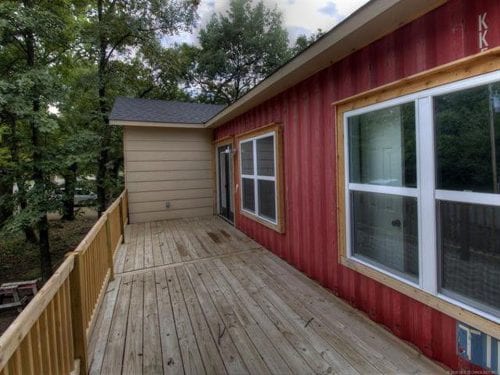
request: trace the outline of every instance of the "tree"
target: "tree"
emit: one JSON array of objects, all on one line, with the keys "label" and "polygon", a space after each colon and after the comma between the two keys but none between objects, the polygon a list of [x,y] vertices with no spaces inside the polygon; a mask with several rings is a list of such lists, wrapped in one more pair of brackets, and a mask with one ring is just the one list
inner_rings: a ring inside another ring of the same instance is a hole
[{"label": "tree", "polygon": [[[52,273],[47,212],[52,209],[53,200],[50,195],[50,177],[53,164],[48,156],[46,145],[57,126],[48,111],[49,105],[57,101],[60,90],[54,68],[63,61],[68,50],[72,36],[74,20],[72,12],[75,8],[68,0],[7,0],[0,4],[0,66],[2,77],[0,81],[0,91],[2,95],[1,122],[10,126],[11,146],[11,160],[15,165],[11,174],[17,181],[21,198],[21,212],[10,219],[10,228],[33,226],[37,229],[42,276],[46,280]],[[25,188],[28,173],[33,185],[28,192]],[[24,140],[21,151],[17,148],[21,140]],[[20,152],[24,153],[22,162]]]},{"label": "tree", "polygon": [[10,156],[10,149],[8,146],[7,138],[5,135],[8,131],[7,126],[0,124],[0,227],[12,216],[13,210],[12,198],[13,192],[13,174],[8,172],[13,168]]},{"label": "tree", "polygon": [[214,15],[205,27],[200,32],[199,38],[200,48],[193,48],[191,52],[193,56],[193,65],[191,77],[192,85],[199,88],[202,97],[211,102],[230,104],[242,96],[259,82],[278,68],[292,56],[288,45],[288,35],[282,24],[282,15],[276,8],[272,9],[266,8],[263,1],[253,4],[252,0],[231,0],[229,9],[226,14]]},{"label": "tree", "polygon": [[109,187],[109,171],[118,169],[109,162],[113,146],[113,138],[120,139],[113,135],[119,130],[113,130],[109,125],[109,113],[114,97],[110,92],[110,86],[116,75],[116,69],[124,66],[122,62],[132,62],[138,57],[146,55],[148,51],[160,45],[160,40],[166,35],[170,35],[181,29],[189,29],[195,19],[198,0],[139,0],[123,2],[114,0],[98,0],[89,2],[87,10],[87,23],[83,29],[81,42],[84,52],[85,58],[96,66],[96,87],[95,96],[97,100],[95,114],[99,115],[98,122],[98,133],[100,137],[97,170],[96,176],[97,182],[98,206],[99,215],[103,212],[107,206]]},{"label": "tree", "polygon": [[320,29],[317,30],[317,31],[309,36],[305,35],[301,35],[296,39],[295,44],[292,48],[292,52],[294,56],[299,54],[324,35],[324,32]]}]

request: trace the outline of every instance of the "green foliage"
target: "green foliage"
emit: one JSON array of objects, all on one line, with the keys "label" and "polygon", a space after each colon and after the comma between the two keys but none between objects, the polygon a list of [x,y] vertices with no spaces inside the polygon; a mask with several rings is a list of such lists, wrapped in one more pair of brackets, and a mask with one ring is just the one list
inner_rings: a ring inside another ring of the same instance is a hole
[{"label": "green foliage", "polygon": [[[68,60],[71,43],[75,35],[75,21],[74,12],[76,8],[70,1],[60,0],[25,0],[21,1],[7,0],[0,3],[0,95],[0,123],[6,130],[6,146],[11,165],[3,170],[2,189],[2,200],[12,202],[10,207],[1,207],[3,219],[2,235],[24,231],[33,241],[35,237],[31,228],[36,228],[38,232],[40,257],[43,277],[47,278],[52,272],[47,216],[47,212],[53,210],[56,204],[51,194],[50,178],[57,169],[52,146],[59,129],[57,119],[49,113],[49,107],[60,100],[63,89],[58,71],[58,67]],[[12,189],[14,182],[18,187],[18,192],[14,194]]]},{"label": "green foliage", "polygon": [[[495,92],[500,92],[500,84],[494,84],[489,87],[484,86],[446,95],[439,96],[435,100],[436,119],[437,177],[439,188],[454,190],[469,190],[483,192],[494,192],[497,187],[493,185],[492,156],[492,141],[496,150],[500,149],[500,115],[493,113],[490,119],[490,88]],[[500,162],[500,154],[496,151],[497,175]]]},{"label": "green foliage", "polygon": [[170,35],[180,30],[189,30],[195,19],[198,0],[140,0],[121,2],[114,0],[98,0],[86,3],[84,15],[81,19],[81,27],[75,52],[82,61],[81,78],[73,77],[73,81],[86,80],[83,88],[75,87],[79,93],[67,108],[76,109],[85,108],[87,117],[82,116],[79,120],[94,130],[100,139],[96,142],[97,159],[96,171],[99,212],[103,213],[110,195],[110,189],[116,188],[116,182],[121,163],[121,134],[120,129],[109,127],[109,112],[117,95],[128,96],[151,97],[162,93],[162,97],[180,95],[176,81],[171,82],[166,75],[158,71],[163,65],[158,60],[164,57],[160,41],[166,35]]},{"label": "green foliage", "polygon": [[9,149],[6,143],[6,135],[8,132],[8,127],[2,124],[0,124],[0,171],[5,171],[12,168],[12,161],[10,155]]},{"label": "green foliage", "polygon": [[122,188],[122,130],[118,127],[109,126],[109,113],[116,96],[123,96],[175,100],[231,103],[245,93],[320,35],[298,40],[294,48],[289,48],[287,33],[282,25],[282,14],[275,8],[267,8],[262,1],[255,3],[250,0],[232,0],[227,14],[214,16],[200,33],[200,47],[181,45],[166,48],[162,44],[165,38],[182,30],[190,30],[196,20],[197,0],[140,0],[126,1],[104,0],[2,0],[0,7],[0,235],[14,237],[33,228],[38,229],[38,238],[46,237],[44,247],[40,245],[40,253],[48,250],[48,234],[47,213],[62,208],[61,195],[55,193],[57,187],[52,182],[55,176],[97,176],[97,181],[86,181],[98,193],[101,212],[109,198]]},{"label": "green foliage", "polygon": [[259,82],[278,68],[291,57],[291,52],[288,46],[288,37],[287,32],[282,25],[282,15],[277,8],[270,9],[265,6],[263,1],[253,4],[252,0],[231,0],[229,9],[226,14],[214,15],[205,27],[200,32],[199,38],[200,48],[192,50],[193,60],[193,66],[191,78],[193,84],[201,89],[201,96],[208,101],[230,104],[242,96]]},{"label": "green foliage", "polygon": [[292,48],[292,52],[294,56],[300,53],[310,46],[312,44],[315,42],[324,35],[324,32],[320,29],[318,29],[315,33],[309,36],[305,35],[301,35],[296,39],[295,44]]}]

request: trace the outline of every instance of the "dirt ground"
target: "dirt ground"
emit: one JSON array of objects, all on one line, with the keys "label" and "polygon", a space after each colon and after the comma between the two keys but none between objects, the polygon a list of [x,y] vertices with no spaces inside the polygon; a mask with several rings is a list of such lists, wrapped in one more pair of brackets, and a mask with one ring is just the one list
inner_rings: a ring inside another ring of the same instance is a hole
[{"label": "dirt ground", "polygon": [[[23,238],[16,239],[0,239],[0,284],[7,282],[35,279],[40,277],[39,262],[39,258],[37,249],[35,245],[25,242]],[[97,212],[92,208],[79,208],[76,214],[76,219],[73,221],[61,221],[59,213],[49,214],[50,226],[50,240],[52,260],[55,269],[62,261],[66,253],[73,250],[79,243],[97,220]],[[8,326],[17,316],[18,312],[14,310],[0,312],[0,336]]]}]

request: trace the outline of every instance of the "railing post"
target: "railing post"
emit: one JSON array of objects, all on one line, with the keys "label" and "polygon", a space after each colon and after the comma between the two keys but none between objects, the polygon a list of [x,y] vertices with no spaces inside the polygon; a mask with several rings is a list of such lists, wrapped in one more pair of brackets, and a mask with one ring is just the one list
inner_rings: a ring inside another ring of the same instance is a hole
[{"label": "railing post", "polygon": [[131,222],[130,221],[129,212],[129,204],[128,191],[126,188],[124,191],[124,198],[123,202],[125,203],[125,213],[124,220],[127,219],[127,223]]},{"label": "railing post", "polygon": [[111,238],[111,232],[109,216],[107,213],[105,219],[106,238],[107,252],[108,266],[110,270],[110,281],[114,280],[114,276],[113,251],[114,250],[112,245]]},{"label": "railing post", "polygon": [[124,222],[123,207],[123,203],[124,197],[120,198],[119,205],[120,223],[121,232],[122,238],[122,243],[126,242],[125,241],[125,227]]},{"label": "railing post", "polygon": [[80,256],[78,253],[74,253],[74,267],[70,275],[71,314],[73,331],[73,341],[75,354],[75,358],[80,359],[80,375],[88,374],[88,358],[87,347],[86,326],[84,322],[83,307],[82,284],[81,265]]}]

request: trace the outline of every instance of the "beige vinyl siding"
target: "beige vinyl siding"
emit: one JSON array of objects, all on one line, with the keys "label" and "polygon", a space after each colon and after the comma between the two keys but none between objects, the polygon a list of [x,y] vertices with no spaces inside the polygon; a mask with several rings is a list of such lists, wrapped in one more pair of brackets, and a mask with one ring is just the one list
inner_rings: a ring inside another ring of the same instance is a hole
[{"label": "beige vinyl siding", "polygon": [[[213,186],[212,135],[210,130],[204,129],[184,129],[141,127],[124,127],[124,149],[126,185],[129,193],[129,214],[131,223],[143,222],[209,215],[213,214]],[[167,202],[171,206],[166,208]]]},{"label": "beige vinyl siding", "polygon": [[213,214],[213,207],[206,207],[204,208],[199,208],[180,210],[171,210],[163,212],[134,213],[134,223],[149,222],[189,217],[193,217],[208,216]]},{"label": "beige vinyl siding", "polygon": [[[144,151],[128,151],[128,158],[130,162],[138,161],[136,162],[145,161],[206,161],[210,156],[210,152],[206,151]],[[168,147],[168,144],[165,146]]]},{"label": "beige vinyl siding", "polygon": [[[170,200],[171,204],[171,210],[180,210],[194,208],[198,207],[203,208],[213,205],[213,197],[208,197],[206,198],[180,199],[174,200]],[[164,211],[164,201],[154,201],[152,202],[144,202],[130,203],[129,208],[130,209],[137,213],[159,212]]]},{"label": "beige vinyl siding", "polygon": [[128,177],[127,181],[130,183],[134,182],[153,181],[173,181],[182,179],[183,180],[210,179],[212,175],[211,171],[207,169],[208,170],[182,170],[160,171],[145,171],[147,172],[136,171],[128,173]]},{"label": "beige vinyl siding", "polygon": [[212,184],[212,179],[201,179],[199,180],[187,180],[165,181],[154,181],[132,182],[128,182],[127,188],[130,193],[141,192],[173,191],[185,190],[198,189],[207,189],[211,188]]},{"label": "beige vinyl siding", "polygon": [[208,161],[145,161],[137,162],[131,161],[127,163],[129,168],[128,171],[136,172],[153,171],[176,171],[199,170],[206,170],[212,168],[212,162],[207,160]]},{"label": "beige vinyl siding", "polygon": [[212,197],[213,189],[211,188],[209,189],[195,189],[183,190],[171,191],[149,192],[143,192],[129,193],[129,202],[132,203],[150,202],[159,201],[171,201],[175,199],[193,199],[201,197]]}]

